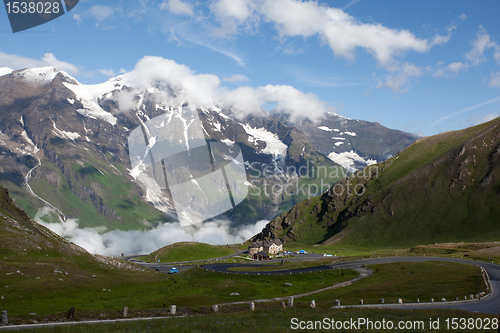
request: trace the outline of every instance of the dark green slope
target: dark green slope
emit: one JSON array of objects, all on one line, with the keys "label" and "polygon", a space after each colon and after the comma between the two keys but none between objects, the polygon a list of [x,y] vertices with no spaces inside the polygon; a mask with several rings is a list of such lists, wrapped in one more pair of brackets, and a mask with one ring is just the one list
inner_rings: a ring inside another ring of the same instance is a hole
[{"label": "dark green slope", "polygon": [[[16,207],[7,190],[0,184],[0,309],[8,311],[10,323],[20,323],[23,318],[29,322],[36,321],[59,320],[65,316],[71,307],[75,307],[78,316],[95,316],[105,311],[115,311],[126,305],[132,309],[148,307],[144,303],[148,302],[157,307],[164,302],[163,295],[158,296],[158,287],[164,284],[165,278],[161,274],[124,261],[90,254],[80,247],[57,235],[30,219],[25,212]],[[39,315],[27,315],[35,312]]]},{"label": "dark green slope", "polygon": [[410,246],[437,242],[480,241],[499,240],[500,233],[500,117],[487,123],[458,131],[443,133],[435,136],[423,138],[388,160],[365,169],[338,183],[323,195],[298,204],[293,209],[270,222],[254,239],[278,237],[288,241],[295,241],[307,244],[328,243],[362,246]]}]

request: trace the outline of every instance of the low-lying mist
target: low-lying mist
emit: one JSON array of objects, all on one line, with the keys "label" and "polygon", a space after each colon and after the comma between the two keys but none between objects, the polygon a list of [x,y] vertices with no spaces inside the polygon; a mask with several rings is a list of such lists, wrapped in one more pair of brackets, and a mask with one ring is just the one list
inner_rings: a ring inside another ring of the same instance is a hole
[{"label": "low-lying mist", "polygon": [[90,253],[111,256],[141,254],[148,254],[162,247],[176,242],[187,241],[197,241],[214,245],[241,243],[261,231],[269,221],[265,220],[258,221],[255,225],[249,225],[236,230],[229,229],[230,221],[220,220],[204,223],[198,226],[190,226],[186,228],[181,228],[179,222],[161,224],[156,228],[144,231],[135,230],[127,231],[117,230],[107,231],[106,226],[79,228],[76,219],[68,219],[64,222],[48,223],[41,220],[45,215],[51,213],[47,207],[37,213],[34,220],[59,235],[84,248]]}]

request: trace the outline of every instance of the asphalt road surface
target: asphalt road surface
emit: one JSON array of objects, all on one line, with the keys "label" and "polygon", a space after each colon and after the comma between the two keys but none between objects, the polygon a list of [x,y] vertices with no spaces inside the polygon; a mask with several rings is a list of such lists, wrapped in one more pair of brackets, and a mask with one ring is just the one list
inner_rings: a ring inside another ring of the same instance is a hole
[{"label": "asphalt road surface", "polygon": [[150,263],[144,265],[148,267],[154,269],[163,273],[167,273],[169,272],[171,268],[175,267],[180,272],[182,272],[191,268],[195,267],[195,265],[187,265],[179,266],[167,264],[160,264],[162,263],[154,264],[148,264]]},{"label": "asphalt road surface", "polygon": [[[319,272],[333,269],[333,266],[327,265],[321,266],[317,266],[306,268],[293,269],[285,270],[279,270],[280,269],[281,266],[275,266],[277,270],[275,271],[248,272],[236,271],[229,271],[228,268],[241,267],[268,267],[267,265],[261,264],[234,264],[220,263],[211,264],[201,265],[200,267],[207,270],[216,272],[229,273],[239,274],[254,275],[273,275],[294,274],[314,272]],[[270,263],[267,260],[266,263]]]}]

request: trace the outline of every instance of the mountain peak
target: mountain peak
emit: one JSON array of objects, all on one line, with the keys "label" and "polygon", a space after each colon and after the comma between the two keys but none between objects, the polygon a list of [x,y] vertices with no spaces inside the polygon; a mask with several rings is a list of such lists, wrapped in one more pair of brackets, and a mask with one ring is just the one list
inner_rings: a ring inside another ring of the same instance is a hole
[{"label": "mountain peak", "polygon": [[77,80],[67,73],[59,69],[54,66],[44,66],[46,67],[29,68],[18,70],[13,70],[7,67],[0,68],[0,76],[10,74],[12,73],[16,79],[20,79],[35,86],[45,86],[51,83],[58,74],[62,75],[64,79],[63,81],[74,84],[79,84]]},{"label": "mountain peak", "polygon": [[8,67],[0,67],[0,76],[11,74],[13,71],[14,70]]},{"label": "mountain peak", "polygon": [[16,78],[20,78],[32,84],[37,85],[45,85],[51,82],[59,72],[57,68],[53,66],[45,66],[47,67],[31,68],[14,71],[13,72]]}]

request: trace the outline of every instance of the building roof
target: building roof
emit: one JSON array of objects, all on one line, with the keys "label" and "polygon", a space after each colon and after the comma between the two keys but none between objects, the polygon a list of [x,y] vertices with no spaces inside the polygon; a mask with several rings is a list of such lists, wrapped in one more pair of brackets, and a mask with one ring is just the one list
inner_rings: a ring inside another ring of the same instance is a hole
[{"label": "building roof", "polygon": [[254,255],[259,255],[267,257],[269,256],[266,252],[262,251],[259,252]]},{"label": "building roof", "polygon": [[284,244],[278,239],[274,239],[272,240],[256,241],[252,243],[247,247],[250,248],[254,248],[265,247],[269,247],[274,244],[278,245],[279,246]]}]

